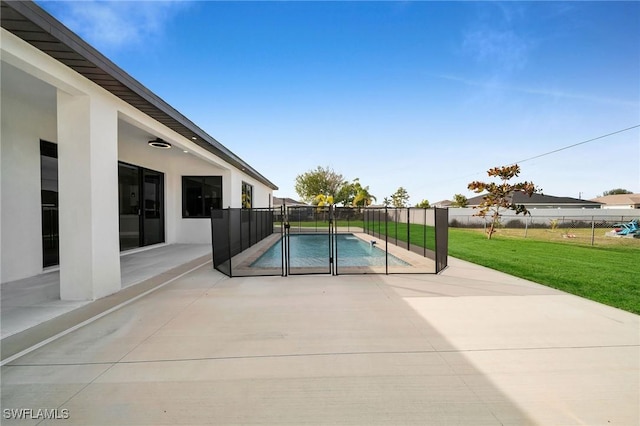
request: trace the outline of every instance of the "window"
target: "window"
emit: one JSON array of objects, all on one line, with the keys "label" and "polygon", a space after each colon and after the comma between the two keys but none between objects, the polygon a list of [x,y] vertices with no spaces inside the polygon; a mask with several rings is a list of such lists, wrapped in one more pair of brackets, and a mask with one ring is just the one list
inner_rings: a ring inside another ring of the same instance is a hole
[{"label": "window", "polygon": [[209,218],[211,209],[218,209],[222,208],[222,176],[182,176],[182,202],[183,218]]},{"label": "window", "polygon": [[41,140],[40,142],[41,188],[42,237],[43,251],[43,266],[46,267],[59,264],[59,237],[58,200],[58,156],[57,145],[53,143]]},{"label": "window", "polygon": [[242,182],[242,208],[246,208],[248,209],[252,208],[252,206],[253,186],[245,182]]}]

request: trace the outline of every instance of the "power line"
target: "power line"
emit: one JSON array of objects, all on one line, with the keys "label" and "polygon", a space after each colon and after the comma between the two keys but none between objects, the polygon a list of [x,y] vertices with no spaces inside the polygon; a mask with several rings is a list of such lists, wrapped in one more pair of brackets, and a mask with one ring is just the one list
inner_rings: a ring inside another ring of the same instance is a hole
[{"label": "power line", "polygon": [[611,136],[617,134],[640,127],[640,124],[623,129],[604,135],[567,146],[548,152],[528,158],[509,164],[511,165],[518,164],[545,156],[581,145],[597,140]]},{"label": "power line", "polygon": [[[640,124],[626,128],[603,135],[587,140],[573,144],[531,157],[515,162],[508,164],[511,165],[518,164],[535,159],[555,153],[601,139],[624,132],[640,127]],[[485,173],[486,172],[476,172],[465,176],[461,176],[451,179],[446,179],[439,181],[431,183],[433,184],[439,184],[457,181],[478,175]]]}]

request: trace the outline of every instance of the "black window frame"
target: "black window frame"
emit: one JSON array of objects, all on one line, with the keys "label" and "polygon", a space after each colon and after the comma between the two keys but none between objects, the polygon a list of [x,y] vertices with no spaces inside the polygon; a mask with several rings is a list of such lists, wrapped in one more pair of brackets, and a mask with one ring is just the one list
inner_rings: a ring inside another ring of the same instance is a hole
[{"label": "black window frame", "polygon": [[[207,186],[217,187],[220,193],[215,198],[216,201],[212,202],[210,209],[223,209],[223,196],[222,192],[223,188],[223,177],[219,175],[190,175],[188,176],[182,176],[182,218],[187,219],[201,219],[203,218],[210,219],[210,211],[207,211],[207,197],[203,196],[200,197],[200,205],[197,214],[189,214],[189,206],[194,204],[190,197],[188,189],[193,187],[194,182],[199,181],[200,185],[200,193],[203,194],[204,190]],[[192,186],[188,185],[189,182]]]}]

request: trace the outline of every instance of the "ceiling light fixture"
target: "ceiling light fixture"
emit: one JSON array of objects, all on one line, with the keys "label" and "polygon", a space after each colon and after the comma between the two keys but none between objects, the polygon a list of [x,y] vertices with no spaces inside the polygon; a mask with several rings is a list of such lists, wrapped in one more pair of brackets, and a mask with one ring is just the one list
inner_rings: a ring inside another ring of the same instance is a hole
[{"label": "ceiling light fixture", "polygon": [[171,144],[159,138],[155,138],[157,139],[148,142],[148,146],[149,145],[156,148],[167,149],[171,148]]}]

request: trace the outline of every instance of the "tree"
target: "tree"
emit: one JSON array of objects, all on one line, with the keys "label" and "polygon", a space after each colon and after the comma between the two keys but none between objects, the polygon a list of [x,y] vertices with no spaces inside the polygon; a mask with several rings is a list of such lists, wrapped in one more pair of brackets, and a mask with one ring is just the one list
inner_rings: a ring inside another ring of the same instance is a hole
[{"label": "tree", "polygon": [[475,207],[480,209],[474,216],[485,217],[490,214],[491,224],[488,233],[488,239],[490,239],[495,231],[495,227],[499,222],[501,215],[501,210],[514,210],[516,214],[522,213],[526,215],[529,213],[525,206],[516,204],[512,202],[514,191],[520,191],[530,196],[539,191],[533,183],[525,181],[521,183],[510,184],[506,181],[518,176],[520,172],[520,167],[516,164],[509,166],[495,167],[487,171],[489,177],[496,177],[500,179],[502,183],[497,184],[492,182],[488,183],[477,181],[472,182],[468,184],[468,189],[478,193],[487,192],[479,206]]},{"label": "tree", "polygon": [[618,194],[632,194],[632,192],[622,188],[617,188],[608,191],[604,191],[602,195],[603,196],[613,195]]},{"label": "tree", "polygon": [[389,207],[390,206],[392,202],[390,198],[386,197],[385,196],[383,200],[383,204],[385,207]]},{"label": "tree", "polygon": [[369,186],[363,187],[358,178],[356,178],[350,183],[344,182],[340,188],[335,199],[336,203],[340,203],[344,206],[368,206],[377,198],[369,193]]},{"label": "tree", "polygon": [[295,190],[304,202],[312,202],[316,196],[320,195],[331,196],[335,198],[340,188],[345,182],[342,175],[335,172],[328,166],[325,168],[318,166],[315,170],[311,170],[296,177],[295,182]]},{"label": "tree", "polygon": [[319,194],[313,199],[313,204],[317,206],[316,209],[317,212],[322,212],[323,220],[327,220],[328,212],[322,207],[334,205],[334,199],[332,195]]},{"label": "tree", "polygon": [[455,194],[454,196],[454,200],[451,205],[453,207],[467,207],[468,205],[468,201],[467,197],[461,194]]},{"label": "tree", "polygon": [[319,207],[329,206],[334,204],[334,199],[333,197],[329,195],[329,196],[323,194],[319,194],[314,198],[313,203],[315,205]]},{"label": "tree", "polygon": [[393,206],[399,208],[406,207],[407,204],[410,197],[409,196],[407,192],[403,187],[399,187],[394,194],[391,195],[391,202]]},{"label": "tree", "polygon": [[352,203],[357,191],[354,185],[354,182],[358,181],[357,177],[352,183],[344,182],[338,191],[335,197],[335,204],[341,204],[346,207],[352,205]]},{"label": "tree", "polygon": [[369,193],[369,186],[363,187],[360,183],[358,179],[355,179],[353,185],[355,193],[354,197],[352,201],[352,205],[356,207],[366,207],[372,204],[372,200],[376,200],[376,197]]},{"label": "tree", "polygon": [[424,199],[422,201],[415,205],[417,206],[414,207],[419,208],[428,209],[430,208],[430,204],[428,200]]}]

